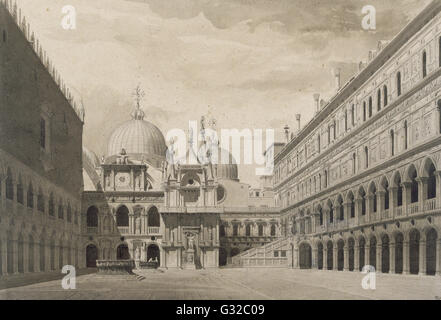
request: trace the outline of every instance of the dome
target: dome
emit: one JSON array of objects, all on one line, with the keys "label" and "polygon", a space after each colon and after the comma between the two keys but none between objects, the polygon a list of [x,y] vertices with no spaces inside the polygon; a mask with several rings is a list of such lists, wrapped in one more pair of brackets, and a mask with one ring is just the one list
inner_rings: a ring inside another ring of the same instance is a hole
[{"label": "dome", "polygon": [[160,130],[156,126],[149,122],[144,120],[144,112],[138,107],[132,114],[132,119],[124,123],[111,134],[108,144],[107,155],[109,157],[117,155],[124,149],[129,156],[133,158],[143,158],[147,160],[151,158],[158,160],[165,157],[166,146],[164,137]]}]

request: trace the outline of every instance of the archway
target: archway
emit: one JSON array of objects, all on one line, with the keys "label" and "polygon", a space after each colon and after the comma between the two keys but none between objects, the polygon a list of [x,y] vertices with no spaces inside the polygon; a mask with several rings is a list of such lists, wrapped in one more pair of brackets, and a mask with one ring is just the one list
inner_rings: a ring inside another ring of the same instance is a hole
[{"label": "archway", "polygon": [[395,237],[395,273],[400,274],[403,272],[403,247],[404,237],[402,233],[397,233]]},{"label": "archway", "polygon": [[355,241],[353,238],[349,238],[348,241],[348,263],[349,271],[354,271],[354,257],[355,257],[354,253]]},{"label": "archway", "polygon": [[382,253],[381,251],[382,262],[381,271],[384,273],[388,273],[390,269],[390,257],[389,240],[389,236],[386,234],[384,234],[381,239],[382,243]]},{"label": "archway", "polygon": [[227,253],[225,249],[226,248],[220,248],[219,251],[219,265],[221,266],[225,266],[227,263]]},{"label": "archway", "polygon": [[311,246],[307,243],[303,243],[300,245],[299,252],[299,263],[300,269],[311,269],[312,267],[312,251]]},{"label": "archway", "polygon": [[435,229],[432,228],[426,232],[426,274],[429,275],[435,275],[436,271],[436,258],[437,254],[436,249],[436,242],[438,237],[437,233]]},{"label": "archway", "polygon": [[152,244],[148,246],[147,251],[147,261],[150,262],[156,262],[157,264],[157,266],[159,266],[160,260],[160,251],[159,247],[155,244]]},{"label": "archway", "polygon": [[327,264],[328,270],[333,270],[333,245],[332,241],[328,241],[327,246]]},{"label": "archway", "polygon": [[130,255],[128,246],[126,244],[122,244],[117,247],[117,260],[128,260],[130,259]]},{"label": "archway", "polygon": [[323,269],[323,245],[320,241],[317,246],[317,255],[318,255],[317,259],[318,269],[321,270]]},{"label": "archway", "polygon": [[337,267],[338,271],[343,271],[344,269],[344,241],[340,239],[337,244],[337,249],[338,263]]},{"label": "archway", "polygon": [[418,274],[419,272],[419,250],[420,234],[418,230],[414,229],[409,233],[409,272],[412,274]]},{"label": "archway", "polygon": [[96,246],[92,244],[91,244],[86,247],[86,266],[89,268],[95,268],[96,266],[96,261],[98,258],[98,251]]},{"label": "archway", "polygon": [[118,208],[116,214],[116,221],[117,227],[128,227],[129,225],[129,211],[127,207],[123,205]]},{"label": "archway", "polygon": [[362,271],[364,266],[365,266],[365,248],[366,242],[363,236],[359,240],[359,271]]},{"label": "archway", "polygon": [[150,208],[148,212],[148,226],[151,227],[159,227],[160,225],[160,216],[158,210],[155,206],[154,206]]},{"label": "archway", "polygon": [[369,265],[373,266],[376,270],[377,269],[376,260],[376,252],[377,240],[375,236],[372,236],[369,242]]}]

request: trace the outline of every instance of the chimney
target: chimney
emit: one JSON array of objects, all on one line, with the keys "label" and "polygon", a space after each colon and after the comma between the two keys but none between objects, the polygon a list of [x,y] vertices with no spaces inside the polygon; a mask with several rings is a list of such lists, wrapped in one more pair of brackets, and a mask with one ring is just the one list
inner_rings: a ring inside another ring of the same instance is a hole
[{"label": "chimney", "polygon": [[336,91],[338,91],[340,89],[341,85],[341,72],[340,68],[335,68],[333,72],[334,74],[335,79],[335,83]]},{"label": "chimney", "polygon": [[288,125],[285,125],[284,130],[286,143],[288,144],[290,140],[289,129],[290,129]]},{"label": "chimney", "polygon": [[320,95],[319,93],[315,93],[313,96],[315,102],[316,108],[316,112],[317,114],[320,110]]},{"label": "chimney", "polygon": [[297,131],[300,132],[301,128],[301,116],[300,114],[296,114],[297,127]]}]

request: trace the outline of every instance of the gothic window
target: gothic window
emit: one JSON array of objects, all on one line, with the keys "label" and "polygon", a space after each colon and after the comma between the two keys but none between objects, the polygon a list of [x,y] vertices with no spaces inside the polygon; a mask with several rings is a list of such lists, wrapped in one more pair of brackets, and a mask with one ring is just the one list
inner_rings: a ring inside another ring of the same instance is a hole
[{"label": "gothic window", "polygon": [[416,180],[417,176],[418,175],[414,167],[411,173],[410,172],[411,186],[411,203],[415,203],[419,201],[419,197],[418,193],[419,189],[418,183]]},{"label": "gothic window", "polygon": [[422,65],[423,77],[424,79],[427,75],[427,55],[426,51],[423,51],[422,61]]},{"label": "gothic window", "polygon": [[148,212],[148,226],[151,227],[160,227],[160,216],[158,210],[155,206],[154,206],[150,208]]},{"label": "gothic window", "polygon": [[364,189],[361,189],[359,194],[361,199],[361,213],[363,216],[366,215],[366,195]]},{"label": "gothic window", "polygon": [[383,186],[385,193],[385,199],[384,206],[384,210],[388,210],[389,208],[390,201],[389,192],[389,186],[387,181],[386,180]]},{"label": "gothic window", "polygon": [[34,201],[33,197],[34,199],[32,184],[31,182],[28,187],[27,194],[27,207],[32,208],[33,208],[34,204],[33,201]]},{"label": "gothic window", "polygon": [[6,183],[6,198],[10,200],[13,200],[14,194],[13,188],[13,183],[12,174],[9,168],[8,168],[7,172]]}]

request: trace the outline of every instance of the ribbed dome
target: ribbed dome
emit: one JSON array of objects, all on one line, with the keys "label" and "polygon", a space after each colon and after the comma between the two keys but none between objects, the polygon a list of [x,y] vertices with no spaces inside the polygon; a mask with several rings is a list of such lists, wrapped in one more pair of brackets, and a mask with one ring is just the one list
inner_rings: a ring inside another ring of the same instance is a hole
[{"label": "ribbed dome", "polygon": [[164,137],[160,130],[156,126],[149,122],[143,120],[144,116],[144,112],[138,108],[132,114],[132,120],[128,121],[124,123],[112,133],[108,143],[107,156],[113,156],[119,154],[124,147],[127,154],[131,155],[141,155],[149,157],[165,157],[166,146]]}]

